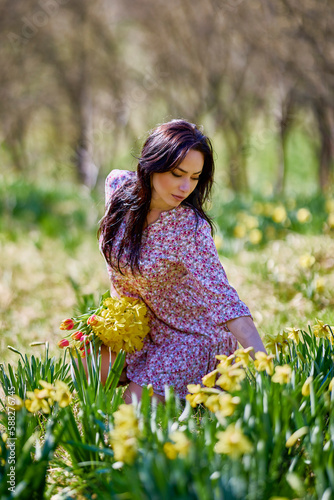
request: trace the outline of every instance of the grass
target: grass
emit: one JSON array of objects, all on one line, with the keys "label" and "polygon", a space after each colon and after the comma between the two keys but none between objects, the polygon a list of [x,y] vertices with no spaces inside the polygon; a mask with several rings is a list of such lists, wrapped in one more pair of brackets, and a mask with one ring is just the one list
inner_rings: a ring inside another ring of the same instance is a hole
[{"label": "grass", "polygon": [[[190,385],[186,404],[173,397],[172,392],[166,390],[166,405],[157,405],[150,400],[148,388],[144,388],[141,405],[121,405],[121,391],[115,388],[124,360],[123,353],[118,356],[118,369],[111,375],[113,388],[107,389],[100,383],[98,374],[92,366],[88,384],[82,365],[75,368],[68,386],[53,380],[55,385],[26,395],[26,400],[48,401],[51,413],[29,412],[21,405],[14,414],[0,410],[0,479],[9,474],[10,446],[5,429],[11,437],[15,420],[17,460],[16,465],[16,496],[8,495],[8,486],[0,480],[0,496],[6,498],[29,498],[61,499],[70,498],[130,498],[135,500],[168,498],[201,500],[214,499],[273,500],[278,497],[286,500],[300,498],[307,500],[333,498],[334,490],[334,425],[333,331],[327,327],[327,331],[298,331],[298,338],[281,340],[276,336],[276,355],[266,358],[263,366],[253,363],[245,351],[239,350],[234,356],[236,364],[230,365],[231,357],[225,360],[203,381],[204,387]],[[46,357],[38,369],[39,373],[55,362]],[[20,386],[24,379],[19,369],[14,372]],[[61,368],[58,377],[63,380],[67,373]],[[8,366],[0,375],[3,387],[3,373],[10,371]]]},{"label": "grass", "polygon": [[[12,176],[0,185],[0,249],[1,253],[0,268],[2,279],[0,285],[1,334],[0,353],[2,361],[14,360],[6,345],[13,345],[24,352],[30,351],[30,342],[48,341],[53,355],[58,352],[56,345],[59,338],[59,325],[62,319],[72,315],[80,294],[93,294],[97,297],[110,286],[104,261],[99,252],[96,234],[99,219],[103,210],[103,194],[90,194],[83,188],[68,184],[30,183]],[[319,316],[333,324],[334,254],[333,231],[327,224],[328,211],[325,198],[318,196],[301,196],[295,199],[277,200],[259,196],[242,198],[233,196],[225,190],[221,198],[217,190],[212,210],[218,227],[217,248],[230,281],[250,308],[260,332],[265,333],[292,325],[304,324]],[[310,221],[300,224],[297,219],[298,209],[307,207],[310,212]],[[286,218],[279,223],[273,221],[273,210],[278,207],[286,209]],[[315,261],[310,268],[301,267],[300,257],[311,254]],[[262,234],[260,242],[251,243],[250,235],[254,228]],[[236,226],[243,226],[246,234],[242,237],[235,237]]]},{"label": "grass", "polygon": [[[63,319],[72,315],[77,302],[77,294],[95,294],[96,298],[109,287],[106,269],[93,231],[82,233],[80,240],[74,249],[68,247],[58,238],[51,238],[36,226],[18,233],[9,241],[4,233],[0,238],[1,255],[0,270],[2,277],[0,286],[1,330],[2,330],[0,352],[2,361],[13,360],[13,353],[7,350],[8,344],[26,352],[30,350],[29,343],[39,341],[49,341],[52,354],[57,354],[56,344],[60,337],[59,324]],[[314,317],[320,317],[333,325],[334,258],[334,242],[330,234],[304,235],[290,232],[285,239],[271,241],[262,247],[251,249],[243,248],[237,253],[224,252],[224,244],[229,245],[228,240],[224,240],[220,251],[221,259],[231,283],[250,308],[260,332],[265,333],[293,325],[299,325],[314,321]],[[302,268],[299,258],[308,254],[314,255],[315,261],[311,269]],[[314,288],[319,277],[323,280],[322,291],[316,292]]]}]

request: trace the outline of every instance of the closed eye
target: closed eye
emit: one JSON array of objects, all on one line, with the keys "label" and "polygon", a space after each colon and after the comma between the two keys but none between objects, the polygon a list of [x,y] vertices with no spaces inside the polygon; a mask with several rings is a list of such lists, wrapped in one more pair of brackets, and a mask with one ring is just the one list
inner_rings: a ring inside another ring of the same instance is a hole
[{"label": "closed eye", "polygon": [[[178,175],[173,172],[171,172],[174,177],[181,178],[182,176],[183,175]],[[190,180],[197,181],[199,180],[199,177],[197,178],[193,178]]]}]

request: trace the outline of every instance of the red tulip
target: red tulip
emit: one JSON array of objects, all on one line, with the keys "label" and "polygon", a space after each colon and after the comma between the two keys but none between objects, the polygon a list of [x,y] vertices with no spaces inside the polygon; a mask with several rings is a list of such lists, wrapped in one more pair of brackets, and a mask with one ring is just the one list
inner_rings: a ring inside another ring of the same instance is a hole
[{"label": "red tulip", "polygon": [[89,355],[91,351],[90,348],[89,348],[85,350],[85,345],[83,345],[78,349],[82,352],[80,353],[82,358],[86,357],[86,351],[88,356]]},{"label": "red tulip", "polygon": [[87,323],[89,325],[97,325],[99,321],[98,322],[98,317],[94,314],[88,318]]},{"label": "red tulip", "polygon": [[73,329],[75,324],[73,320],[71,319],[66,319],[61,323],[60,328],[62,330],[71,330]]},{"label": "red tulip", "polygon": [[[85,351],[81,351],[81,357],[84,358],[86,357],[86,353]],[[91,352],[89,348],[87,351],[87,355],[90,355]]]},{"label": "red tulip", "polygon": [[81,331],[77,331],[75,332],[71,335],[72,340],[73,339],[74,340],[81,341],[83,336],[83,333]]},{"label": "red tulip", "polygon": [[70,345],[68,339],[64,339],[66,338],[62,339],[58,342],[58,347],[62,348],[66,347]]}]

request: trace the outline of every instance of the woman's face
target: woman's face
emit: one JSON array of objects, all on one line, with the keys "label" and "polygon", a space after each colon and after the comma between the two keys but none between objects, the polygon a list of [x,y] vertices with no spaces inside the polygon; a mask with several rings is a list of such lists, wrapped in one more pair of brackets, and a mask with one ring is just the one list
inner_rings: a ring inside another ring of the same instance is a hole
[{"label": "woman's face", "polygon": [[152,193],[150,210],[158,210],[165,211],[177,207],[183,200],[189,196],[196,187],[198,180],[203,168],[204,162],[204,155],[200,152],[196,150],[190,150],[187,154],[182,162],[172,171],[161,173],[153,173],[151,179]]}]

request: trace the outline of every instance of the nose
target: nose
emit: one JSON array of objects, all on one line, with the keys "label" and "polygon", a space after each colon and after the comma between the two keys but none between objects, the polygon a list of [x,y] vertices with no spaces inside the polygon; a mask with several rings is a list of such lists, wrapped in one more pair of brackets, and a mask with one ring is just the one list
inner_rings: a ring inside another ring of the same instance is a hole
[{"label": "nose", "polygon": [[182,183],[181,183],[179,188],[181,192],[186,193],[190,191],[190,180],[185,178],[183,180],[182,178]]}]

